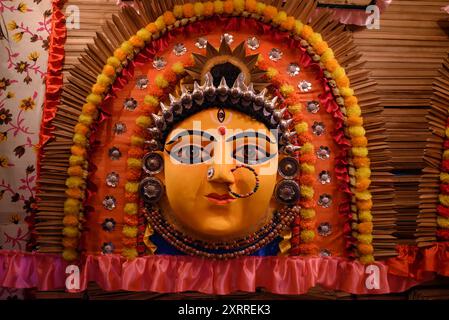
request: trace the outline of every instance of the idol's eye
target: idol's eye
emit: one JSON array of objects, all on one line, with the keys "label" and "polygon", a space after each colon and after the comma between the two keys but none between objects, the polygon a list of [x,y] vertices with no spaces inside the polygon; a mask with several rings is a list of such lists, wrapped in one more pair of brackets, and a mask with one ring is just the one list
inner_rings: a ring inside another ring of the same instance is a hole
[{"label": "idol's eye", "polygon": [[170,150],[170,156],[176,160],[183,164],[195,164],[204,162],[210,160],[211,156],[210,151],[203,147],[198,145],[190,144],[185,144],[180,146],[176,146]]},{"label": "idol's eye", "polygon": [[265,150],[265,148],[259,145],[251,144],[244,144],[246,145],[239,146],[234,150],[232,155],[234,159],[245,164],[251,164],[249,165],[259,164],[263,163],[272,158],[275,154],[271,154]]}]

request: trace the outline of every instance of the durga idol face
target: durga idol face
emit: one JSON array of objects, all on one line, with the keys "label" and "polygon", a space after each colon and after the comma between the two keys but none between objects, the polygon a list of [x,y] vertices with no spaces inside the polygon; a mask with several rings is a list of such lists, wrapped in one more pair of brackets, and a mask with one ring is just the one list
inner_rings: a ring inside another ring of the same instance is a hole
[{"label": "durga idol face", "polygon": [[271,200],[276,183],[278,160],[278,145],[274,134],[262,123],[241,112],[226,109],[208,108],[189,117],[176,125],[167,137],[164,147],[164,177],[167,197],[162,203],[167,220],[173,225],[193,238],[212,241],[237,239],[253,233],[269,221],[275,208],[275,202]]}]

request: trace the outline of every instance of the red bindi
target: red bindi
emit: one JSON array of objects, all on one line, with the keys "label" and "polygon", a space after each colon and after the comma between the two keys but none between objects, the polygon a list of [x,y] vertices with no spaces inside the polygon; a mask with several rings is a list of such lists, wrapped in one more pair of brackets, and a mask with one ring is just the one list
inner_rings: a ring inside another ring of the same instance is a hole
[{"label": "red bindi", "polygon": [[224,136],[226,133],[226,128],[223,126],[222,126],[218,128],[218,130],[220,134],[220,135]]}]

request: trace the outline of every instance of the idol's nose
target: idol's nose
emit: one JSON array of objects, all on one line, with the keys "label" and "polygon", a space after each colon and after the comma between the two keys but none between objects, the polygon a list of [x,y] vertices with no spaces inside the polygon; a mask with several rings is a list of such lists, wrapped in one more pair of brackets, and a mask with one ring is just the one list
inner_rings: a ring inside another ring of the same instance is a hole
[{"label": "idol's nose", "polygon": [[213,163],[211,167],[210,166],[207,173],[208,179],[211,183],[212,182],[228,184],[233,184],[235,183],[235,179],[233,174],[231,170],[232,169],[232,165],[222,164]]}]

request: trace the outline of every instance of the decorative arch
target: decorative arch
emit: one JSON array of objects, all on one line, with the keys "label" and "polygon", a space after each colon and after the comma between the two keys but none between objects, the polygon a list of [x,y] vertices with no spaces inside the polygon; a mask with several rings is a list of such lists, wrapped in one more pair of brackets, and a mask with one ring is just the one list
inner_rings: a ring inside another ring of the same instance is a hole
[{"label": "decorative arch", "polygon": [[[148,2],[137,2],[139,12],[127,6],[108,23],[83,55],[77,68],[72,69],[68,84],[64,86],[61,105],[51,122],[53,139],[44,146],[41,154],[47,169],[41,171],[40,184],[53,186],[40,188],[39,195],[45,205],[36,216],[40,224],[46,226],[38,229],[38,241],[41,252],[62,252],[67,261],[77,259],[80,234],[79,226],[85,221],[83,213],[92,209],[84,206],[94,188],[88,181],[94,172],[94,164],[89,162],[89,147],[95,143],[95,132],[102,129],[100,125],[108,115],[104,107],[126,84],[132,77],[135,65],[140,65],[152,58],[158,50],[157,46],[163,46],[178,28],[190,28],[196,23],[207,21],[209,17],[218,16],[223,20],[236,21],[240,19],[275,29],[291,41],[296,41],[311,60],[323,69],[323,76],[335,103],[333,111],[334,118],[341,121],[340,125],[344,133],[341,137],[341,144],[346,146],[349,156],[342,159],[341,182],[349,183],[344,192],[351,196],[351,202],[345,203],[340,212],[346,212],[348,239],[348,245],[354,254],[364,262],[373,262],[373,255],[383,256],[394,255],[394,239],[390,225],[394,220],[394,212],[392,208],[388,161],[389,156],[382,133],[383,124],[375,93],[375,84],[364,69],[349,34],[336,22],[330,21],[328,12],[322,12],[311,20],[311,14],[316,6],[315,2],[307,1],[291,2],[283,7],[281,0],[265,3],[250,1],[240,1],[183,3],[182,1]],[[156,111],[156,104],[150,99],[146,99],[147,111],[137,118],[137,128],[148,126],[151,122],[150,113]],[[126,238],[135,238],[139,233],[135,219],[130,217],[123,230]],[[161,92],[171,82],[162,75],[154,79]],[[130,200],[124,210],[129,216],[136,215],[137,207]],[[133,249],[134,243],[128,242],[130,250],[123,250],[126,256],[131,259],[139,253]],[[143,143],[138,133],[131,138],[131,145],[139,146]],[[131,200],[135,199],[133,181],[129,179],[128,191]],[[300,241],[306,239],[306,228],[299,229],[296,236]],[[288,236],[284,239],[290,248],[295,248]],[[284,91],[287,99],[290,88],[286,87]],[[180,67],[179,74],[173,71],[178,78],[182,75]],[[128,165],[133,168],[133,160],[129,160]],[[377,204],[375,199],[382,199],[382,203]],[[362,111],[365,121],[364,126],[361,117]],[[366,132],[369,146],[364,138]],[[371,191],[367,191],[371,180]],[[372,237],[373,226],[376,233]],[[368,157],[369,149],[371,162]]]}]

